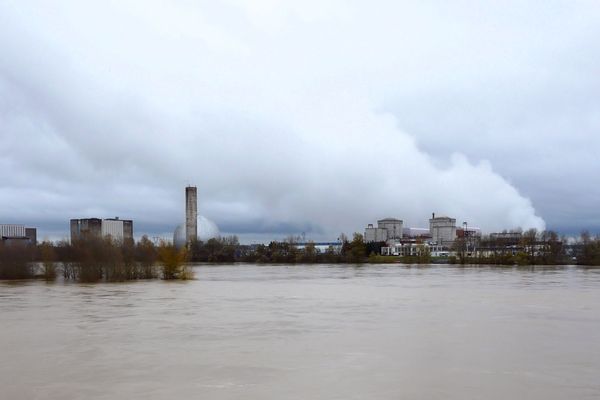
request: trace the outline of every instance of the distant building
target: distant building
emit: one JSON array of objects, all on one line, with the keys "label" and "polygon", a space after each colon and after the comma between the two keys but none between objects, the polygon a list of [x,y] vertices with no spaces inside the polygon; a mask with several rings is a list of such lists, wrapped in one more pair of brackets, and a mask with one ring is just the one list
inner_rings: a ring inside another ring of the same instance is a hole
[{"label": "distant building", "polygon": [[133,221],[131,220],[123,220],[123,235],[124,239],[129,240],[133,240],[134,236],[133,235]]},{"label": "distant building", "polygon": [[476,238],[481,237],[481,229],[476,227],[463,227],[461,228],[457,228],[456,231],[456,237],[459,238]]},{"label": "distant building", "polygon": [[430,234],[430,230],[426,228],[414,228],[410,227],[408,228],[403,228],[403,238],[430,238],[431,236]]},{"label": "distant building", "polygon": [[420,243],[406,241],[404,242],[398,242],[388,246],[381,248],[381,255],[388,256],[420,256],[426,254],[426,253],[433,257],[446,257],[450,255],[449,249],[444,246],[428,242]]},{"label": "distant building", "polygon": [[367,228],[365,228],[364,240],[366,243],[377,242],[385,242],[388,238],[388,234],[387,229],[372,226],[374,224],[368,224]]},{"label": "distant building", "polygon": [[329,251],[333,252],[335,254],[340,254],[343,244],[340,242],[302,242],[298,243],[294,243],[294,246],[298,249],[305,249],[308,244],[311,244],[318,251],[316,252],[325,253]]},{"label": "distant building", "polygon": [[28,240],[30,244],[36,245],[37,243],[37,228],[25,228],[25,235]]},{"label": "distant building", "polygon": [[377,242],[386,242],[390,240],[400,240],[403,235],[403,221],[395,218],[386,218],[377,221],[378,226],[374,228],[373,224],[369,224],[365,230],[364,239],[366,243]]},{"label": "distant building", "polygon": [[522,233],[520,232],[503,232],[499,233],[493,233],[489,234],[490,240],[504,242],[508,244],[519,244],[521,241],[522,237]]},{"label": "distant building", "polygon": [[82,239],[94,237],[107,237],[109,236],[116,241],[123,242],[127,240],[133,240],[133,220],[123,220],[116,217],[102,220],[98,218],[74,219],[70,219],[70,224],[71,242],[72,242]]},{"label": "distant building", "polygon": [[0,236],[2,236],[2,238],[8,238],[25,237],[25,226],[21,225],[11,224],[4,224],[0,225]]},{"label": "distant building", "polygon": [[82,239],[94,237],[100,237],[102,233],[102,220],[98,218],[87,218],[83,219],[70,219],[70,230],[71,242],[73,242]]},{"label": "distant building", "polygon": [[114,219],[104,219],[101,224],[101,233],[103,237],[110,236],[116,240],[123,238],[123,221],[116,218]]},{"label": "distant building", "polygon": [[448,245],[454,242],[457,236],[456,233],[456,219],[445,216],[436,217],[433,213],[432,217],[429,221],[430,227],[430,232],[432,240],[437,243],[443,245]]},{"label": "distant building", "polygon": [[387,218],[377,221],[378,228],[382,228],[387,230],[388,234],[388,240],[398,240],[402,238],[403,234],[403,221],[398,219],[392,218]]},{"label": "distant building", "polygon": [[20,242],[28,244],[37,245],[37,228],[27,228],[23,225],[11,224],[0,224],[0,239],[4,242]]},{"label": "distant building", "polygon": [[133,240],[133,220],[122,220],[117,217],[114,218],[102,220],[101,231],[103,237],[109,236],[118,241]]}]

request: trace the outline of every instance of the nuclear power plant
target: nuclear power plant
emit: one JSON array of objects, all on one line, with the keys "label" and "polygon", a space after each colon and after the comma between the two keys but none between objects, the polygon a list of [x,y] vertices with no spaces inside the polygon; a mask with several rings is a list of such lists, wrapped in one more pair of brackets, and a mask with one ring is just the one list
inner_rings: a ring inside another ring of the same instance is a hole
[{"label": "nuclear power plant", "polygon": [[186,202],[186,216],[185,225],[186,229],[185,233],[186,243],[188,244],[192,241],[196,241],[198,236],[197,221],[198,214],[197,211],[197,188],[194,186],[187,186],[185,190]]}]

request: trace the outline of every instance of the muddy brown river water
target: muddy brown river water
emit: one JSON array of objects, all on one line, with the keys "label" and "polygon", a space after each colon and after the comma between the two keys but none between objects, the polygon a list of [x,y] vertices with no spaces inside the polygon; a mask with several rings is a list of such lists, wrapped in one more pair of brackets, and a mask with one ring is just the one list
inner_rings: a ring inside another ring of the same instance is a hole
[{"label": "muddy brown river water", "polygon": [[116,284],[92,284],[28,282],[0,282],[0,399],[21,399],[366,399],[600,399],[600,270],[571,267],[523,269],[511,268],[430,266],[410,267],[393,265],[345,266],[202,265],[194,267],[196,280],[184,282],[144,281]]}]

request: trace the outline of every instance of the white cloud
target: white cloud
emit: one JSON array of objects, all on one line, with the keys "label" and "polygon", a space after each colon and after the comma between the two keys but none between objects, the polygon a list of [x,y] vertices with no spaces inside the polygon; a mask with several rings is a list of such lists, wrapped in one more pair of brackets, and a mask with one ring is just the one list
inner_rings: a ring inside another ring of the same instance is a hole
[{"label": "white cloud", "polygon": [[[381,216],[397,216],[414,225],[424,225],[432,211],[451,215],[488,230],[518,227],[545,227],[529,199],[511,182],[525,175],[504,166],[490,144],[503,148],[506,139],[521,141],[510,132],[474,130],[468,121],[503,117],[508,90],[496,85],[497,97],[488,85],[529,75],[531,66],[544,61],[553,46],[543,39],[556,38],[557,16],[546,10],[535,25],[542,32],[528,36],[527,18],[536,8],[519,6],[509,16],[494,9],[392,3],[372,4],[266,2],[262,3],[230,1],[193,6],[182,2],[172,5],[121,3],[97,6],[75,2],[42,6],[22,3],[0,7],[0,48],[6,56],[0,62],[0,137],[4,144],[0,152],[0,164],[12,172],[0,178],[3,207],[13,201],[30,210],[45,209],[44,215],[12,209],[1,218],[66,218],[92,212],[130,216],[153,229],[165,229],[178,222],[182,187],[189,182],[198,184],[202,214],[231,229],[284,230],[312,229],[324,237],[359,229]],[[583,33],[575,26],[589,20],[570,12],[557,48],[571,48]],[[483,98],[490,111],[482,114],[479,107],[461,108],[466,99]],[[48,197],[26,195],[35,189],[52,196],[52,208],[41,207]],[[563,130],[556,132],[556,141],[564,140]],[[530,110],[530,99],[519,105]],[[597,11],[593,3],[579,5],[585,7]],[[505,178],[495,171],[511,172]]]}]

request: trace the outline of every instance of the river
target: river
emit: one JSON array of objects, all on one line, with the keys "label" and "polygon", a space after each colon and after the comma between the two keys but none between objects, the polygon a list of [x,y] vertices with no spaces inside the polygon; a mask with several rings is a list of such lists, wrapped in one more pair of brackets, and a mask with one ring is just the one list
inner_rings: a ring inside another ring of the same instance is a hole
[{"label": "river", "polygon": [[0,282],[0,399],[20,399],[355,399],[600,399],[600,270],[571,267],[514,268],[376,265],[354,266],[326,265],[203,265],[194,267],[196,280],[182,282],[150,281],[92,284],[30,282]]}]

